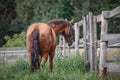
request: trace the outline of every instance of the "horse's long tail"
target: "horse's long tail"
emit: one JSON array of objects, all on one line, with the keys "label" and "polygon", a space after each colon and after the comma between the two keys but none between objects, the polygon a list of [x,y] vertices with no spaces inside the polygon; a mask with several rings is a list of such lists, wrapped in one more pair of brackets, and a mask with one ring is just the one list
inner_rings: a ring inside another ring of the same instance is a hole
[{"label": "horse's long tail", "polygon": [[41,49],[40,51],[39,40],[39,30],[37,29],[35,29],[32,34],[32,46],[31,59],[32,59],[31,62],[32,60],[31,65],[31,70],[34,72],[39,66],[39,61],[38,56],[39,58],[38,54],[39,56]]}]

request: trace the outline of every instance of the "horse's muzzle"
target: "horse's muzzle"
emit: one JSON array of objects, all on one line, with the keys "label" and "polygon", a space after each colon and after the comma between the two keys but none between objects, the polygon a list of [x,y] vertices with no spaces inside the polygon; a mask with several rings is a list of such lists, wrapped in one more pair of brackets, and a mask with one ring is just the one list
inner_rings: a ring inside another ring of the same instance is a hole
[{"label": "horse's muzzle", "polygon": [[71,46],[73,42],[71,41],[69,41],[68,44],[68,46]]}]

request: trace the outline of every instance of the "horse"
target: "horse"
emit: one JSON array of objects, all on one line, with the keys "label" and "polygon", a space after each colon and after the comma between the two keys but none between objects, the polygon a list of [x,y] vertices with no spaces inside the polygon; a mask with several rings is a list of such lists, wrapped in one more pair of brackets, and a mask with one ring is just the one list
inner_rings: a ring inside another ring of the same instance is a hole
[{"label": "horse", "polygon": [[[49,57],[49,68],[52,73],[53,64],[53,60],[55,55],[56,41],[56,37],[55,26],[57,31],[58,29],[59,33],[63,33],[62,34],[65,38],[65,39],[68,43],[69,46],[72,45],[72,40],[71,25],[67,22],[69,21],[59,20],[52,20],[54,21],[50,21],[49,23],[35,23],[30,25],[27,30],[26,37],[26,45],[28,53],[29,60],[30,64],[30,70],[33,72],[40,68],[40,64],[43,57],[44,58],[43,65],[44,66],[48,59],[48,55]],[[54,28],[50,25],[53,24],[54,26]],[[59,29],[56,28],[58,27]]]}]

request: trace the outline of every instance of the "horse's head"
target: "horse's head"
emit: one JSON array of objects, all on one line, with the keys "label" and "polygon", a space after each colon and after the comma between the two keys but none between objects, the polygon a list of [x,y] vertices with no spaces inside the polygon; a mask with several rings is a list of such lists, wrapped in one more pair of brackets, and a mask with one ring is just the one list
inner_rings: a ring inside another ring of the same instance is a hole
[{"label": "horse's head", "polygon": [[48,25],[50,25],[50,27],[52,27],[56,34],[61,34],[61,32],[64,37],[66,41],[67,43],[68,41],[68,45],[71,46],[73,42],[73,36],[72,36],[74,29],[72,28],[73,20],[70,21],[58,19],[55,19],[50,21],[49,20]]},{"label": "horse's head", "polygon": [[71,46],[73,42],[73,34],[74,30],[72,26],[71,21],[66,21],[65,29],[62,33],[62,35],[63,35],[65,39],[68,44],[68,46]]}]

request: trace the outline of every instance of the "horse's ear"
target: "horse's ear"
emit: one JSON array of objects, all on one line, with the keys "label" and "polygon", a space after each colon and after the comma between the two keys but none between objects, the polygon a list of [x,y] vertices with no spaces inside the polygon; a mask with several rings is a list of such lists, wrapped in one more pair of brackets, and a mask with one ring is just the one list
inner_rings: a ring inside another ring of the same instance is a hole
[{"label": "horse's ear", "polygon": [[66,17],[65,21],[68,21]]},{"label": "horse's ear", "polygon": [[69,20],[70,24],[74,24],[74,17],[70,22]]}]

